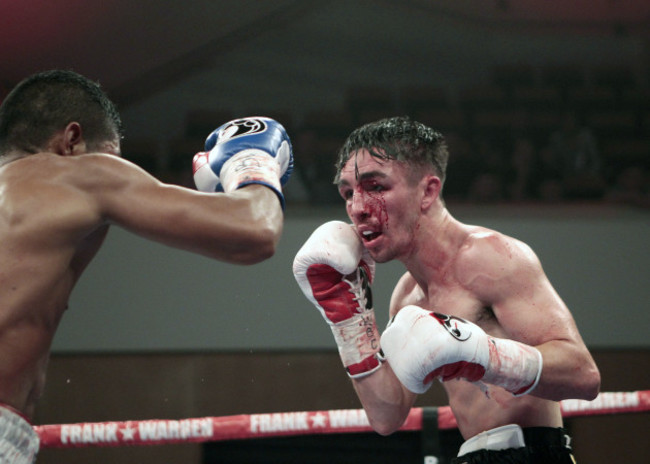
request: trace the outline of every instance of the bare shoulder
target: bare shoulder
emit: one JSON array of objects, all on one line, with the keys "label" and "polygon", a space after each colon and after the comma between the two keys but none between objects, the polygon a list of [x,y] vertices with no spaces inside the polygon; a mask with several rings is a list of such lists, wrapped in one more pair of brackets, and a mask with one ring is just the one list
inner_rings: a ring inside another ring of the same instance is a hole
[{"label": "bare shoulder", "polygon": [[50,244],[54,246],[75,243],[103,224],[103,218],[96,204],[86,192],[81,191],[77,183],[81,176],[71,173],[73,162],[68,158],[53,154],[40,153],[13,160],[0,168],[0,188],[2,192],[3,215],[13,227],[3,230],[3,238],[8,240],[10,236],[23,237],[26,243],[39,243],[43,246]]},{"label": "bare shoulder", "polygon": [[409,272],[405,272],[399,280],[392,294],[389,309],[389,314],[391,318],[403,307],[410,304],[423,304],[424,294],[422,290]]},{"label": "bare shoulder", "polygon": [[72,157],[62,160],[66,165],[66,176],[70,184],[76,185],[85,190],[90,189],[96,190],[101,189],[107,189],[112,186],[119,187],[135,181],[142,182],[142,181],[149,182],[154,179],[147,173],[136,165],[124,159],[114,155],[99,153],[90,153]]},{"label": "bare shoulder", "polygon": [[74,156],[62,156],[51,153],[39,153],[19,159],[8,164],[3,167],[3,176],[5,180],[18,180],[22,183],[29,182],[29,183],[46,184],[71,187],[84,187],[90,185],[96,185],[116,180],[141,171],[136,165],[114,155],[99,153],[93,153]]},{"label": "bare shoulder", "polygon": [[40,153],[17,159],[3,166],[0,172],[0,181],[4,189],[6,197],[11,201],[12,206],[16,207],[33,202],[32,207],[38,206],[47,207],[51,203],[60,202],[64,199],[68,205],[74,195],[74,182],[70,182],[76,177],[71,172],[71,164],[68,158],[48,153]]},{"label": "bare shoulder", "polygon": [[6,197],[16,211],[32,211],[49,210],[49,214],[40,216],[62,221],[68,224],[83,223],[80,227],[94,227],[102,220],[104,195],[112,190],[118,190],[128,183],[149,183],[154,181],[137,166],[114,155],[98,153],[69,156],[62,156],[51,153],[39,153],[21,158],[4,165],[0,170],[0,182],[4,189]]},{"label": "bare shoulder", "polygon": [[459,250],[455,263],[455,273],[458,280],[463,285],[476,291],[498,289],[495,285],[501,283],[512,283],[519,280],[527,281],[531,276],[541,273],[541,265],[535,253],[530,246],[519,240],[494,230],[480,227],[471,227],[467,236]]},{"label": "bare shoulder", "polygon": [[138,197],[156,197],[162,183],[136,164],[114,155],[101,153],[90,153],[69,157],[63,157],[58,161],[60,165],[58,183],[75,190],[96,206],[101,213],[111,215],[115,213],[116,206],[121,211],[124,207],[124,199]]}]

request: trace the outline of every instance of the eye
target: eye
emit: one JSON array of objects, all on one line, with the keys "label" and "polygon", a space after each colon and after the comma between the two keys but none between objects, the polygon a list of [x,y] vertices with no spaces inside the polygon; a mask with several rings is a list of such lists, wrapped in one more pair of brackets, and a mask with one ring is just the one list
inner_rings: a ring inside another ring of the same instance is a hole
[{"label": "eye", "polygon": [[352,190],[350,189],[346,189],[338,191],[340,195],[344,200],[348,200],[351,199],[352,195]]},{"label": "eye", "polygon": [[375,180],[372,180],[365,183],[364,183],[363,187],[365,191],[372,192],[380,192],[385,190],[385,186]]}]

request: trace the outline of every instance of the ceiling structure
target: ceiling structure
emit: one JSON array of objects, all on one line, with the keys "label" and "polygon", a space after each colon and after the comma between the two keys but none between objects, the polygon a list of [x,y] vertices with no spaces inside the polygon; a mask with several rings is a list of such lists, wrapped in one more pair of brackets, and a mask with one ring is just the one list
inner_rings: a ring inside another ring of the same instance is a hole
[{"label": "ceiling structure", "polygon": [[[375,10],[389,7],[393,11],[440,18],[474,27],[527,31],[556,32],[576,31],[585,33],[643,35],[650,38],[650,2],[639,0],[579,0],[571,2],[560,0],[494,0],[439,0],[435,1],[415,0],[336,2],[318,2],[310,0],[248,0],[226,1],[194,0],[111,0],[23,0],[19,1],[1,0],[0,5],[0,81],[9,87],[30,73],[47,68],[72,68],[102,82],[126,102],[184,79],[196,71],[213,65],[225,51],[234,51],[246,41],[277,29],[288,31],[296,28],[295,41],[311,40],[300,26],[301,19],[316,15],[323,5],[337,3],[343,14],[363,13],[361,6]],[[314,37],[326,34],[329,27],[336,31],[336,25],[323,21],[319,27],[326,30],[311,30]]]},{"label": "ceiling structure", "polygon": [[533,65],[555,60],[562,63],[589,62],[634,64],[643,73],[650,65],[650,3],[645,0],[417,0],[248,0],[226,1],[196,0],[0,0],[0,99],[16,82],[36,71],[54,68],[72,69],[100,82],[141,132],[167,131],[178,122],[178,118],[163,121],[164,108],[174,108],[179,114],[197,106],[220,106],[243,112],[254,106],[290,106],[295,109],[339,104],[346,87],[363,84],[378,85],[417,85],[425,83],[461,83],[485,75],[487,67],[493,63],[530,61]]}]

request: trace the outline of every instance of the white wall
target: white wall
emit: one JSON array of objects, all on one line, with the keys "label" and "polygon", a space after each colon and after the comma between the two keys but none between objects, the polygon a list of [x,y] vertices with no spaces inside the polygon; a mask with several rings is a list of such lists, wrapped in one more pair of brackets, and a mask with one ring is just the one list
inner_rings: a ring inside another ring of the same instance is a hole
[{"label": "white wall", "polygon": [[[293,212],[290,204],[284,233],[278,252],[271,260],[254,266],[229,265],[146,241],[119,229],[111,230],[105,245],[80,281],[54,343],[54,350],[59,352],[116,351],[232,350],[333,349],[331,333],[317,312],[302,295],[291,273],[291,263],[296,252],[314,228],[326,220],[343,219],[342,209],[327,209],[305,213]],[[586,343],[593,347],[650,347],[650,278],[650,212],[595,207],[520,209],[505,206],[476,208],[450,206],[451,213],[463,221],[488,226],[526,241],[536,250],[549,277],[572,310]],[[378,266],[374,295],[379,326],[385,326],[388,299],[394,283],[404,270],[398,262]]]}]

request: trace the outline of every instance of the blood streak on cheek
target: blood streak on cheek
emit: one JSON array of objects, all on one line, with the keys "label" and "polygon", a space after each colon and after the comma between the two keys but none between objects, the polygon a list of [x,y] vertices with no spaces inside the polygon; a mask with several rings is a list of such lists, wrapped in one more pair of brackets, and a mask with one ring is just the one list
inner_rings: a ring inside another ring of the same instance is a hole
[{"label": "blood streak on cheek", "polygon": [[366,205],[368,212],[371,216],[376,217],[378,221],[384,228],[388,228],[388,216],[385,199],[383,195],[379,193],[375,193],[373,194],[368,194]]}]

